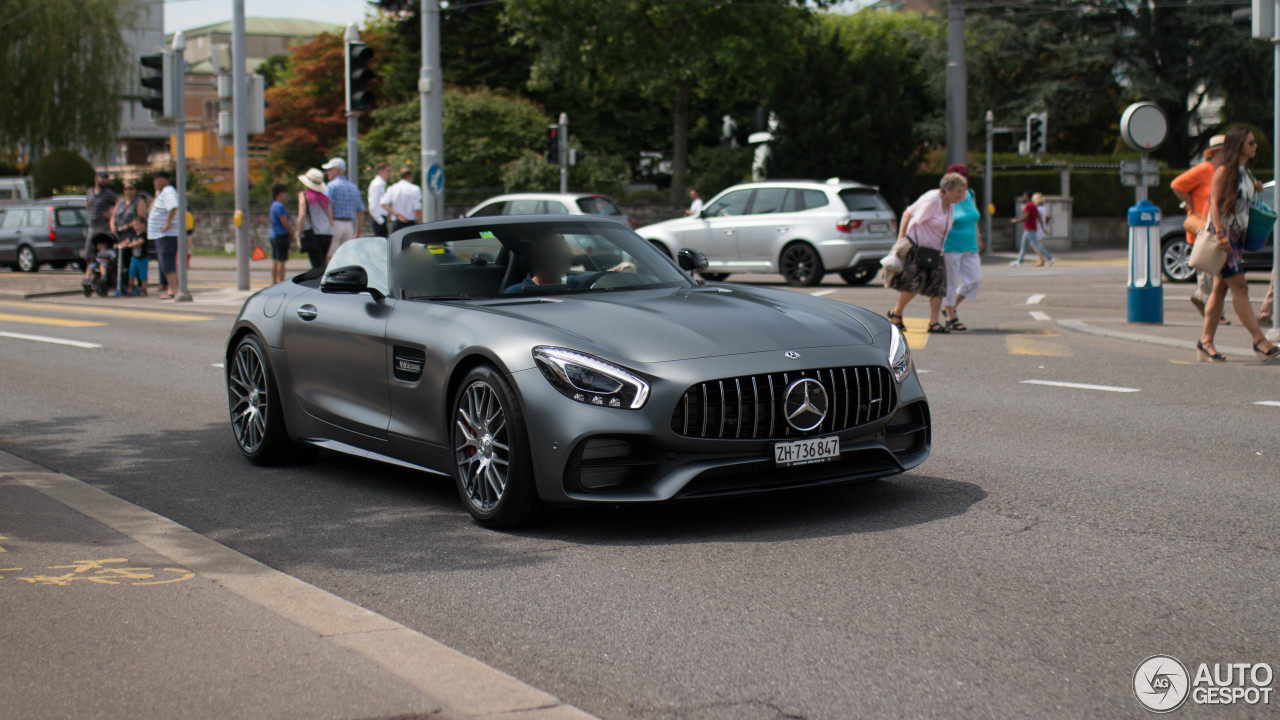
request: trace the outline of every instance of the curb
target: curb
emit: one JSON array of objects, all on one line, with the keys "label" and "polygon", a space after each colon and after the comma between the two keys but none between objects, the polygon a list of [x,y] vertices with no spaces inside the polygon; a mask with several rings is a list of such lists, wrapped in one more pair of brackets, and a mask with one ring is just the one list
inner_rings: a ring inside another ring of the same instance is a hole
[{"label": "curb", "polygon": [[321,589],[265,565],[174,522],[71,477],[43,469],[0,450],[0,474],[9,477],[105,525],[237,595],[372,662],[436,700],[447,709],[447,717],[486,720],[517,717],[523,720],[597,720],[588,714],[471,657],[400,624]]},{"label": "curb", "polygon": [[[1089,322],[1081,319],[1057,320],[1054,322],[1061,327],[1081,333],[1126,340],[1187,350],[1196,350],[1196,342],[1169,338],[1126,331],[1109,329],[1092,326]],[[1225,354],[1239,355],[1252,358],[1255,352],[1251,349],[1218,345],[1217,350]]]}]

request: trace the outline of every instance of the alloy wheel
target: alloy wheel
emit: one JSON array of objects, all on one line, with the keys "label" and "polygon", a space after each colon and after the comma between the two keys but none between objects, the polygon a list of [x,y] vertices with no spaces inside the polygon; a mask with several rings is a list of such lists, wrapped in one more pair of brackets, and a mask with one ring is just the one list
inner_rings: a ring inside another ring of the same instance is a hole
[{"label": "alloy wheel", "polygon": [[816,284],[815,280],[819,281],[823,272],[820,259],[815,250],[807,244],[797,243],[787,248],[782,255],[781,270],[788,283],[794,285],[809,285]]},{"label": "alloy wheel", "polygon": [[266,436],[267,428],[269,399],[265,365],[261,356],[252,345],[245,343],[237,347],[229,375],[228,387],[233,397],[230,415],[234,434],[243,451],[248,454],[256,453],[261,447]]},{"label": "alloy wheel", "polygon": [[19,249],[18,256],[18,264],[20,269],[25,272],[35,272],[38,265],[36,256],[32,248],[24,245]]},{"label": "alloy wheel", "polygon": [[1191,246],[1184,238],[1179,238],[1166,243],[1162,252],[1162,266],[1165,273],[1173,282],[1185,282],[1194,279],[1195,271],[1190,265]]},{"label": "alloy wheel", "polygon": [[483,380],[477,380],[467,387],[459,403],[455,420],[455,459],[464,492],[468,501],[484,513],[493,510],[501,501],[506,490],[511,453],[507,429],[506,414],[496,389]]}]

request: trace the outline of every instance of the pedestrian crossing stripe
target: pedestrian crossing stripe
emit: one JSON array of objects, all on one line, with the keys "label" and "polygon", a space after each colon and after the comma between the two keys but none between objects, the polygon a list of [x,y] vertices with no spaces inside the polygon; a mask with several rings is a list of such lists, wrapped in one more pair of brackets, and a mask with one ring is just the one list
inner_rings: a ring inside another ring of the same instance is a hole
[{"label": "pedestrian crossing stripe", "polygon": [[20,315],[0,313],[0,322],[6,322],[45,325],[60,327],[76,328],[102,326],[108,324],[101,322],[33,315]]},{"label": "pedestrian crossing stripe", "polygon": [[[65,313],[163,321],[168,322],[186,322],[211,320],[210,316],[183,313],[89,306],[7,301],[0,301],[0,307],[8,307],[21,308],[29,312]],[[106,323],[89,323],[89,325],[60,325],[67,327],[80,327],[92,325],[102,325]],[[54,321],[45,324],[61,324]],[[68,320],[67,322],[80,322]],[[57,318],[45,318],[51,320]]]}]

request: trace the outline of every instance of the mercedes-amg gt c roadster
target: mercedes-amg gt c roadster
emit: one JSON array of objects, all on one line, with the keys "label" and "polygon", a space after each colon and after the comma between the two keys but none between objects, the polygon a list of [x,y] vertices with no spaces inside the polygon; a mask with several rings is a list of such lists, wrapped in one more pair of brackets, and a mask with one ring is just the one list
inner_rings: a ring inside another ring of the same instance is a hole
[{"label": "mercedes-amg gt c roadster", "polygon": [[707,266],[700,253],[684,249],[673,259],[615,220],[582,216],[477,217],[410,227],[385,238],[361,237],[342,245],[327,266],[263,290],[246,300],[227,342],[225,370],[233,435],[242,455],[258,465],[302,459],[318,446],[453,478],[467,510],[483,525],[498,527],[523,523],[545,504],[642,503],[778,490],[887,476],[915,467],[927,458],[931,445],[930,412],[904,337],[887,319],[858,307],[782,289],[698,281],[693,274]]}]

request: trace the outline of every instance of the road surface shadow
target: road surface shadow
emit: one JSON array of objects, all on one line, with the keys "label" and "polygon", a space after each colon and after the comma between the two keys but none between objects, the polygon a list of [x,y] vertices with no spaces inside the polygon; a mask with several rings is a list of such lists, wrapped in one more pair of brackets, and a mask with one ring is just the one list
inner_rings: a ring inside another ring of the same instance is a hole
[{"label": "road surface shadow", "polygon": [[265,468],[251,465],[241,457],[224,423],[197,429],[148,432],[103,432],[107,419],[89,415],[0,424],[6,450],[40,462],[171,519],[281,570],[291,571],[301,566],[338,570],[394,572],[450,571],[534,565],[550,558],[546,553],[574,546],[617,546],[720,542],[772,542],[893,530],[962,514],[987,495],[977,484],[912,473],[872,482],[650,506],[553,508],[531,525],[511,531],[491,531],[474,524],[460,501],[451,479],[330,452],[298,465]]}]

